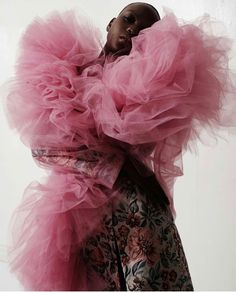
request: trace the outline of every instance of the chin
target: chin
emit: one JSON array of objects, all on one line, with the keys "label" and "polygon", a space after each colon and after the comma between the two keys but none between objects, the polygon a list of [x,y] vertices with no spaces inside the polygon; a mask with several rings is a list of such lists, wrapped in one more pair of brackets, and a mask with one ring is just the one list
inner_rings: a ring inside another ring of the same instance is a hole
[{"label": "chin", "polygon": [[132,47],[124,47],[126,48],[121,48],[117,50],[116,51],[114,54],[120,56],[125,55],[129,55],[131,51]]}]

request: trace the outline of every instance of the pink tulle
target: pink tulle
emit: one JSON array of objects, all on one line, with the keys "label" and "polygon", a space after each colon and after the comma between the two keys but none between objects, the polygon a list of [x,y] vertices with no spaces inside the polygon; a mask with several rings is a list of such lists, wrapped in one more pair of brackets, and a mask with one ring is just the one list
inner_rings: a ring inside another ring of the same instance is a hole
[{"label": "pink tulle", "polygon": [[[99,230],[99,223],[101,216],[110,211],[109,207],[104,204],[112,197],[111,192],[106,191],[102,191],[87,180],[77,180],[76,175],[52,173],[47,179],[46,184],[33,183],[27,188],[24,199],[20,207],[16,210],[14,227],[13,240],[15,246],[10,255],[13,261],[10,265],[24,285],[25,289],[32,290],[54,291],[63,290],[87,290],[86,277],[86,266],[80,256],[80,248],[83,243],[85,237],[93,232],[95,228]],[[94,282],[101,282],[95,275]]]},{"label": "pink tulle", "polygon": [[[86,267],[79,255],[79,249],[88,235],[95,229],[99,229],[99,220],[108,210],[110,199],[119,195],[113,187],[126,155],[133,156],[154,171],[171,202],[174,211],[172,195],[175,177],[182,175],[181,157],[183,152],[200,134],[201,129],[208,128],[211,132],[231,119],[229,114],[224,122],[221,113],[227,91],[232,90],[228,67],[228,54],[231,42],[226,38],[209,35],[201,28],[192,24],[179,24],[174,15],[169,14],[150,28],[143,30],[132,42],[132,50],[129,55],[120,57],[114,61],[108,60],[103,66],[96,64],[85,66],[97,58],[102,50],[97,30],[83,23],[78,23],[72,12],[68,12],[62,15],[55,13],[49,18],[45,20],[38,19],[29,26],[22,39],[22,49],[16,69],[16,77],[7,100],[10,125],[19,132],[24,143],[32,149],[45,149],[58,154],[65,153],[76,160],[89,150],[98,153],[100,157],[87,164],[102,172],[93,172],[83,164],[67,167],[60,165],[56,168],[49,164],[52,173],[44,184],[33,184],[28,188],[23,202],[16,212],[16,223],[14,227],[14,240],[11,252],[12,267],[28,290],[87,290],[86,277]],[[202,21],[205,25],[210,25],[210,20],[204,17]],[[78,68],[85,68],[79,76],[77,71]],[[94,277],[94,284],[98,285],[100,281]],[[116,159],[108,160],[107,154]]]}]

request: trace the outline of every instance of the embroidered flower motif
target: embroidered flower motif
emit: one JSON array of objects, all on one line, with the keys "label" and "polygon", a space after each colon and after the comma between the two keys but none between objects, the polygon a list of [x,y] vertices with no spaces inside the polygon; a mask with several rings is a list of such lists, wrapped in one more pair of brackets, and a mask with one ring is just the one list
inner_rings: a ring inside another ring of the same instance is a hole
[{"label": "embroidered flower motif", "polygon": [[90,258],[92,262],[96,263],[96,265],[102,265],[104,261],[104,256],[102,251],[100,247],[94,247],[94,249],[90,251]]},{"label": "embroidered flower motif", "polygon": [[134,282],[134,286],[135,290],[140,290],[144,288],[145,284],[144,280],[139,279],[141,278],[135,277],[133,281]]},{"label": "embroidered flower motif", "polygon": [[171,282],[175,282],[177,278],[177,274],[173,269],[170,273],[169,271],[169,279]]},{"label": "embroidered flower motif", "polygon": [[124,225],[122,225],[118,230],[120,236],[126,238],[128,236],[129,232],[129,228]]},{"label": "embroidered flower motif", "polygon": [[123,255],[122,258],[122,263],[124,267],[127,263],[128,263],[130,259],[128,255]]},{"label": "embroidered flower motif", "polygon": [[120,251],[122,254],[125,250],[126,244],[127,246],[127,241],[123,241],[121,240],[119,244]]},{"label": "embroidered flower motif", "polygon": [[133,214],[135,213],[130,213],[132,214],[129,214],[127,220],[126,219],[126,224],[130,226],[132,228],[136,226],[139,226],[140,224],[140,216]]},{"label": "embroidered flower motif", "polygon": [[164,291],[169,291],[169,287],[168,283],[163,283],[163,287],[162,285]]},{"label": "embroidered flower motif", "polygon": [[156,261],[160,259],[160,253],[159,249],[160,245],[158,245],[159,241],[160,240],[156,238],[158,237],[153,238],[153,233],[149,230],[145,230],[141,228],[138,228],[131,234],[128,240],[128,255],[130,255],[130,259],[136,260],[141,259],[147,259],[147,260],[150,264],[154,264]]},{"label": "embroidered flower motif", "polygon": [[165,281],[167,280],[168,275],[168,271],[162,271],[161,276],[162,280]]},{"label": "embroidered flower motif", "polygon": [[173,235],[174,241],[176,245],[176,251],[178,255],[181,255],[182,249],[182,244],[178,233],[175,228]]},{"label": "embroidered flower motif", "polygon": [[[152,213],[153,207],[143,194],[141,202],[138,192],[131,198],[130,196],[124,197],[115,204],[115,211],[112,215],[107,215],[103,220],[104,230],[93,236],[86,246],[85,251],[89,251],[85,262],[90,263],[92,271],[93,270],[106,281],[107,285],[103,291],[116,291],[120,289],[120,283],[117,257],[114,243],[117,242],[120,258],[124,272],[127,289],[131,291],[143,291],[150,290],[154,291],[185,290],[193,290],[186,261],[176,227],[170,223],[167,227],[162,224],[163,211]],[[127,194],[125,189],[123,195]],[[112,281],[116,281],[112,286]]]}]

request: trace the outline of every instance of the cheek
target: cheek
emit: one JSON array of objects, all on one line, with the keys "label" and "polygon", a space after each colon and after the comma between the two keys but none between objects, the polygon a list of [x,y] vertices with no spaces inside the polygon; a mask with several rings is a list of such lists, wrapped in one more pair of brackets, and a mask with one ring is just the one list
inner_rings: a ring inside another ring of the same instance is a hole
[{"label": "cheek", "polygon": [[131,48],[131,44],[127,44],[124,40],[120,39],[120,35],[125,34],[125,27],[121,24],[118,22],[117,22],[113,24],[109,30],[107,35],[107,39],[106,48],[112,53],[116,53],[121,50],[125,54],[129,53],[129,52]]},{"label": "cheek", "polygon": [[118,33],[115,29],[110,29],[110,30],[107,35],[107,43],[108,47],[112,49],[116,49],[116,48],[118,45],[119,34]]}]

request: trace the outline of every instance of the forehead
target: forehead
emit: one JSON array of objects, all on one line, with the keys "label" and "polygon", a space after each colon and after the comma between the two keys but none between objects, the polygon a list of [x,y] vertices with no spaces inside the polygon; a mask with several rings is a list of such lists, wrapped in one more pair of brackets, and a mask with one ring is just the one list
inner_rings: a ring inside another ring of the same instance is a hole
[{"label": "forehead", "polygon": [[138,4],[134,3],[136,4],[131,4],[124,8],[121,13],[122,14],[129,12],[135,13],[134,14],[138,17],[146,17],[144,16],[150,17],[150,16],[154,17],[155,13],[153,9],[149,6],[144,4]]}]

